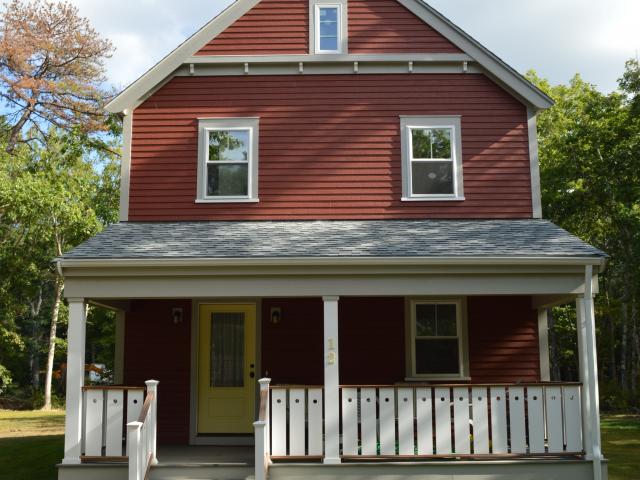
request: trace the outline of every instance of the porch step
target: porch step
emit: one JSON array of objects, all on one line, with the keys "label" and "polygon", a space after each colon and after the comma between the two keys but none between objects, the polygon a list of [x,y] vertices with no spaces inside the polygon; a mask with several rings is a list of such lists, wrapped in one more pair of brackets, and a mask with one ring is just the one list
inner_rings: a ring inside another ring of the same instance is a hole
[{"label": "porch step", "polygon": [[150,480],[244,480],[255,473],[253,466],[226,464],[170,464],[161,464],[151,468],[150,475]]}]

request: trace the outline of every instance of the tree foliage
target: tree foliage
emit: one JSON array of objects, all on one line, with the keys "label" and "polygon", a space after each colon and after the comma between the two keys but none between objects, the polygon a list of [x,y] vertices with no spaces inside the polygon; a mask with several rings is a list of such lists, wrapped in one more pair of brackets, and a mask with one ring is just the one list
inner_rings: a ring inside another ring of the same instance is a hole
[{"label": "tree foliage", "polygon": [[[84,134],[107,130],[103,105],[109,94],[104,88],[105,76],[104,60],[113,52],[112,44],[99,36],[86,19],[79,16],[77,8],[69,3],[63,2],[13,0],[7,4],[0,20],[0,95],[5,101],[8,112],[8,133],[6,145],[7,151],[12,151],[17,143],[47,139],[50,125],[68,133],[78,128]],[[38,134],[24,136],[25,128]]]},{"label": "tree foliage", "polygon": [[[602,293],[597,299],[598,328],[601,371],[606,385],[611,384],[628,394],[630,401],[638,401],[638,383],[640,372],[640,326],[638,318],[638,306],[640,299],[640,107],[640,67],[637,60],[628,61],[625,72],[619,82],[621,90],[605,95],[577,75],[566,85],[553,86],[530,71],[529,79],[546,91],[556,102],[555,106],[539,116],[539,132],[542,191],[544,214],[548,218],[608,253],[611,257],[606,271],[602,278]],[[566,329],[569,316],[556,310],[557,330]]]}]

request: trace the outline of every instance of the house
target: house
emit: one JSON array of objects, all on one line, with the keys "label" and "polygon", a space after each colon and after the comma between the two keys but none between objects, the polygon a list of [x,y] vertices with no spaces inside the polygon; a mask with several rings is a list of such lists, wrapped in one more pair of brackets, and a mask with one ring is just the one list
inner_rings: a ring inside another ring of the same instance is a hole
[{"label": "house", "polygon": [[[412,478],[607,479],[607,465],[601,451],[593,296],[607,255],[542,218],[535,117],[553,101],[489,51],[421,0],[238,0],[115,98],[106,108],[124,117],[121,221],[59,259],[70,309],[65,444],[59,479],[272,478]],[[116,386],[96,388],[83,385],[86,306],[89,302],[117,310]],[[546,310],[566,303],[576,303],[581,378],[579,383],[550,382]]]}]

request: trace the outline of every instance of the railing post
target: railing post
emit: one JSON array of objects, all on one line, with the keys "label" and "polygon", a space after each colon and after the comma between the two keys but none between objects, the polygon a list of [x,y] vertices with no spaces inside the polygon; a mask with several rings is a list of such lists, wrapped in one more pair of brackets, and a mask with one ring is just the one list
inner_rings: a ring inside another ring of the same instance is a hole
[{"label": "railing post", "polygon": [[157,447],[157,416],[158,394],[158,388],[159,381],[153,380],[149,380],[145,382],[147,389],[147,394],[153,394],[153,401],[146,421],[148,422],[149,445],[148,445],[152,459],[150,464],[154,465],[158,464],[156,452],[157,453],[156,445]]},{"label": "railing post", "polygon": [[66,379],[66,411],[64,457],[62,464],[77,464],[81,463],[83,400],[83,390],[85,369],[86,313],[84,299],[69,299],[68,349]]},{"label": "railing post", "polygon": [[339,373],[338,301],[340,297],[331,297],[323,296],[324,306],[324,368],[325,430],[325,454],[323,462],[327,464],[334,464],[341,463],[339,445],[339,427],[340,423],[339,414],[340,410]]},{"label": "railing post", "polygon": [[270,406],[269,389],[270,379],[264,378],[259,380],[260,390],[260,411],[258,420],[254,422],[255,444],[255,480],[266,480],[269,461],[270,447],[269,445],[270,431],[269,427],[270,423]]},{"label": "railing post", "polygon": [[128,457],[128,480],[142,480],[141,469],[141,428],[143,424],[140,422],[135,421],[127,424],[127,440],[129,456]]}]

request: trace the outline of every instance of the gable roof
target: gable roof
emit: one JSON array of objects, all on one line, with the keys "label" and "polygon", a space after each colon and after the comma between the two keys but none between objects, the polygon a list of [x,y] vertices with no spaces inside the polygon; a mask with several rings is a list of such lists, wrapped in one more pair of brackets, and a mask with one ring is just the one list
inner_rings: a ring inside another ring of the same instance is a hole
[{"label": "gable roof", "polygon": [[153,222],[128,222],[111,225],[104,231],[64,255],[61,261],[118,260],[242,259],[246,260],[347,258],[354,259],[474,259],[478,261],[490,259],[538,259],[540,263],[562,259],[576,263],[602,264],[607,255],[547,220],[522,220],[455,220],[271,221]]},{"label": "gable roof", "polygon": [[[422,0],[395,0],[467,54],[495,80],[536,110],[547,108],[553,105],[553,101],[544,93],[520,74],[437,11]],[[169,78],[181,66],[189,61],[193,56],[213,39],[229,27],[258,4],[262,0],[237,0],[130,85],[105,106],[108,111],[116,113],[135,108],[146,96]],[[341,55],[339,61],[352,61],[349,55]],[[322,56],[329,61],[336,62],[334,56]],[[287,57],[282,55],[277,58]]]}]

